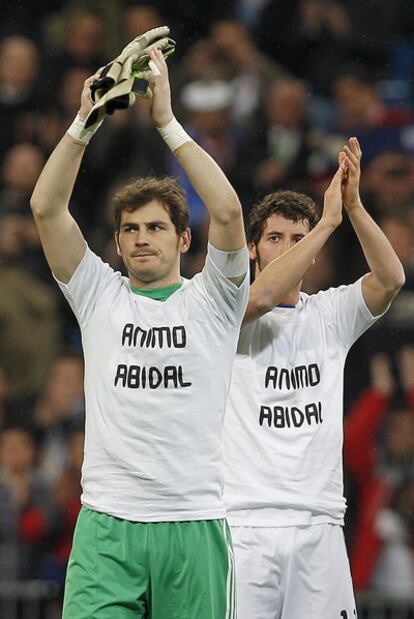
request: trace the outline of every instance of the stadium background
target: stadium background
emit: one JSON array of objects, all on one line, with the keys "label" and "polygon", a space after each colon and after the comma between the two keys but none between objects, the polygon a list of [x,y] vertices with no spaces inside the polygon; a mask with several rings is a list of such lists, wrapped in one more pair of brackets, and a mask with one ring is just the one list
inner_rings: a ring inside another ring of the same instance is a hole
[{"label": "stadium background", "polygon": [[[40,3],[3,1],[0,8],[0,618],[59,618],[60,593],[79,503],[83,436],[82,356],[78,328],[45,263],[29,207],[29,197],[45,160],[76,114],[83,81],[141,31],[167,23],[178,47],[169,62],[175,113],[191,135],[219,162],[240,196],[245,214],[258,198],[273,189],[286,188],[308,192],[320,203],[335,166],[338,151],[349,136],[357,136],[363,148],[362,194],[365,205],[392,242],[406,270],[407,282],[389,313],[353,347],[347,363],[345,393],[345,481],[349,505],[346,533],[362,617],[414,617],[414,4],[408,0],[192,0],[133,2],[117,0],[73,2],[44,0]],[[146,103],[140,100],[133,108],[108,119],[89,145],[70,206],[92,248],[116,268],[122,268],[113,245],[110,196],[117,187],[130,177],[148,174],[177,176],[188,192],[194,241],[183,265],[186,277],[198,271],[204,261],[207,226],[204,209],[151,124]],[[304,279],[307,293],[354,280],[365,272],[365,262],[350,224],[345,220]]]}]

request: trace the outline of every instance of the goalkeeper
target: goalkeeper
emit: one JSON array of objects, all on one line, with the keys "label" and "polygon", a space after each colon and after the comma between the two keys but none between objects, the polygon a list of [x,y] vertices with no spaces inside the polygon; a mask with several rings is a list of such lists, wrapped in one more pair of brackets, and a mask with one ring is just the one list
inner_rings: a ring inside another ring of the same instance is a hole
[{"label": "goalkeeper", "polygon": [[[222,500],[222,464],[221,431],[233,360],[248,295],[248,257],[244,236],[241,207],[236,194],[217,164],[189,137],[173,116],[164,41],[168,28],[153,30],[135,40],[132,62],[123,57],[85,82],[79,114],[48,160],[32,195],[31,206],[48,262],[81,327],[85,361],[86,429],[84,462],[82,469],[82,503],[67,571],[63,619],[231,619],[235,618],[233,556]],[[172,179],[139,178],[126,186],[114,197],[115,241],[129,276],[115,272],[87,247],[87,243],[67,207],[87,143],[110,110],[106,104],[120,96],[130,100],[134,79],[142,80],[142,94],[152,97],[151,116],[165,142],[175,154],[210,213],[208,253],[203,271],[185,282],[180,276],[180,258],[190,246],[187,205],[180,189]],[[140,68],[132,81],[129,73],[134,67]]]}]

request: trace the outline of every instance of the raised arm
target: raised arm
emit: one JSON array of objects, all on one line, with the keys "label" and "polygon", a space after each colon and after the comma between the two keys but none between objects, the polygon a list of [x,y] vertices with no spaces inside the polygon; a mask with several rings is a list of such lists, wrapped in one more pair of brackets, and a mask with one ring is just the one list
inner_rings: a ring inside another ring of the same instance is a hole
[{"label": "raised arm", "polygon": [[405,275],[402,265],[390,243],[381,229],[374,221],[363,207],[359,193],[361,151],[357,138],[351,138],[341,153],[340,158],[347,166],[348,172],[343,189],[343,201],[354,229],[357,235],[369,267],[370,271],[364,278],[362,284],[362,294],[369,309],[374,316],[381,314],[386,310],[405,282]]},{"label": "raised arm", "polygon": [[39,233],[46,258],[51,269],[57,278],[65,283],[69,281],[85,253],[86,243],[76,222],[71,215],[68,209],[69,202],[81,163],[89,135],[82,133],[82,119],[85,119],[92,106],[90,98],[90,85],[96,76],[92,76],[85,81],[81,97],[81,106],[77,119],[72,127],[77,123],[78,130],[71,130],[71,134],[78,135],[81,139],[77,139],[66,133],[49,158],[35,186],[30,204]]},{"label": "raised arm", "polygon": [[[190,181],[209,211],[211,220],[209,232],[209,241],[218,249],[226,251],[238,250],[244,246],[245,240],[241,205],[235,192],[225,175],[214,160],[198,145],[187,136],[187,142],[178,138],[186,133],[175,120],[171,106],[171,98],[167,64],[159,51],[155,50],[149,53],[161,74],[156,77],[152,87],[153,93],[152,114],[153,120],[185,171]],[[176,146],[170,137],[175,135],[177,139]]]},{"label": "raised arm", "polygon": [[341,186],[346,170],[345,165],[340,164],[324,196],[324,205],[322,217],[316,226],[305,237],[283,254],[269,263],[257,277],[250,288],[249,300],[244,319],[243,324],[253,321],[272,309],[284,300],[289,292],[299,283],[308,269],[327,240],[342,220],[342,205]]}]

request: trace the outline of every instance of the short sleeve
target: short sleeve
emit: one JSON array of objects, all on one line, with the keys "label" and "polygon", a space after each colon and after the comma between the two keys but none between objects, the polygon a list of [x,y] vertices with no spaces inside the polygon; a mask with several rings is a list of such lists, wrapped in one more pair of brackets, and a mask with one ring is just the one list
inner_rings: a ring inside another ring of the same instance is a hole
[{"label": "short sleeve", "polygon": [[373,324],[383,315],[373,316],[366,304],[362,292],[362,283],[363,277],[350,285],[346,285],[336,288],[332,288],[316,296],[323,305],[323,309],[327,321],[338,338],[346,348],[350,348],[355,341]]},{"label": "short sleeve", "polygon": [[111,267],[105,263],[95,254],[88,247],[83,258],[68,283],[64,283],[55,278],[77,319],[81,327],[85,326],[92,315],[95,308],[97,299],[104,288],[111,283],[115,283],[117,279],[117,275]]},{"label": "short sleeve", "polygon": [[[212,308],[218,317],[233,325],[240,325],[243,319],[247,304],[249,291],[249,259],[247,249],[244,247],[236,252],[225,252],[216,249],[209,245],[205,265],[201,274],[201,278],[207,295]],[[236,285],[227,278],[236,276],[233,271],[229,272],[227,266],[233,269],[235,264],[242,267],[241,273],[245,272],[245,277],[240,285]],[[221,255],[217,259],[217,251]]]}]

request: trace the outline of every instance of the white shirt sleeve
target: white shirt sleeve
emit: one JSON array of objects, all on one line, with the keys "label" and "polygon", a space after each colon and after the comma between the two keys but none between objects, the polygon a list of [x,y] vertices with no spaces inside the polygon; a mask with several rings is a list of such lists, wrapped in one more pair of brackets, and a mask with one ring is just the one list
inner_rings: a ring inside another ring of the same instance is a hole
[{"label": "white shirt sleeve", "polygon": [[[205,266],[201,274],[204,289],[209,301],[212,310],[218,318],[235,325],[240,325],[243,319],[248,300],[249,288],[249,258],[246,246],[235,252],[226,252],[218,250],[209,243]],[[239,277],[245,273],[244,281],[238,286],[230,281],[229,277]]]},{"label": "white shirt sleeve", "polygon": [[318,295],[323,305],[323,311],[328,322],[338,338],[346,348],[350,348],[355,341],[373,324],[384,314],[373,316],[365,302],[362,292],[362,283],[363,277],[350,285],[344,285],[336,288],[332,288]]},{"label": "white shirt sleeve", "polygon": [[65,284],[54,277],[72,309],[81,327],[85,326],[92,315],[95,308],[96,302],[101,292],[106,285],[116,279],[116,275],[112,268],[107,264],[103,262],[100,258],[87,247],[85,254],[71,278],[69,282]]}]

